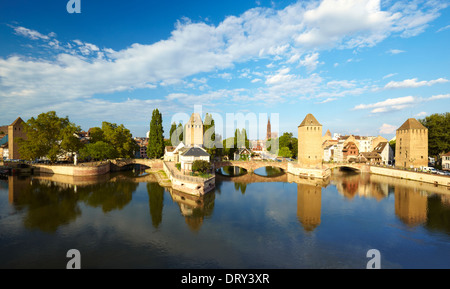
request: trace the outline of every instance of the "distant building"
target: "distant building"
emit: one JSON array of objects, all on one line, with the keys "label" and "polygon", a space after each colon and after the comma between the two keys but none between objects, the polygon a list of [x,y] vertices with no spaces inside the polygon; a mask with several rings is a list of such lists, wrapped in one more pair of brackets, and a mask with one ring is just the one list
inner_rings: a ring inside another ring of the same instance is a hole
[{"label": "distant building", "polygon": [[184,142],[187,147],[199,146],[203,147],[203,123],[201,117],[199,113],[193,113],[190,118],[188,122],[185,126],[185,129]]},{"label": "distant building", "polygon": [[343,156],[343,160],[347,162],[356,162],[357,158],[359,154],[359,150],[357,146],[354,142],[348,142],[344,147],[342,151]]},{"label": "distant building", "polygon": [[266,140],[268,140],[272,138],[271,133],[271,128],[270,117],[268,120],[267,127]]},{"label": "distant building", "polygon": [[324,151],[323,160],[326,162],[334,161],[334,152],[337,146],[336,144],[333,144],[326,146],[323,151]]},{"label": "distant building", "polygon": [[317,167],[322,166],[323,153],[322,144],[322,126],[312,114],[308,114],[302,122],[298,127],[298,163],[302,165],[308,167]]},{"label": "distant building", "polygon": [[360,152],[358,158],[358,162],[364,163],[368,163],[374,165],[378,165],[382,163],[382,158],[380,154],[376,152]]},{"label": "distant building", "polygon": [[242,149],[238,149],[234,154],[234,160],[249,160],[251,157],[252,152],[249,149],[245,148],[240,148]]},{"label": "distant building", "polygon": [[442,169],[445,170],[450,170],[450,152],[448,152],[442,156]]},{"label": "distant building", "polygon": [[420,122],[413,118],[409,118],[396,132],[395,166],[402,168],[419,168],[428,166],[428,129],[421,124]]},{"label": "distant building", "polygon": [[378,153],[380,155],[381,159],[381,160],[380,164],[389,165],[393,163],[394,155],[394,153],[391,147],[387,141],[385,142],[379,142],[374,148],[372,152]]}]

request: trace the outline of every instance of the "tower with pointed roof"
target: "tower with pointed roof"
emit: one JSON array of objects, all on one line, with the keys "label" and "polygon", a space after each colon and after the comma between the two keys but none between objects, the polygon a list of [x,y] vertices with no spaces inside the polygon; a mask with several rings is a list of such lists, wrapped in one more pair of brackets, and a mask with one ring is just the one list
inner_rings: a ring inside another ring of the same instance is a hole
[{"label": "tower with pointed roof", "polygon": [[269,117],[267,125],[267,129],[266,140],[267,140],[271,139],[271,126],[270,119]]},{"label": "tower with pointed roof", "polygon": [[190,118],[188,122],[185,126],[185,134],[184,141],[186,146],[189,147],[198,146],[203,147],[203,123],[201,117],[199,113],[193,113]]},{"label": "tower with pointed roof", "polygon": [[19,116],[12,124],[8,126],[8,141],[9,155],[9,159],[20,159],[21,157],[19,151],[18,139],[21,138],[26,139],[26,134],[23,128],[23,124],[24,122]]},{"label": "tower with pointed roof", "polygon": [[409,118],[405,123],[397,129],[396,133],[395,166],[402,168],[418,168],[428,166],[428,129],[421,124],[420,122],[413,118]]},{"label": "tower with pointed roof", "polygon": [[322,126],[312,114],[308,114],[302,122],[298,127],[298,163],[305,167],[317,168],[321,168],[322,164],[323,155],[322,142]]}]

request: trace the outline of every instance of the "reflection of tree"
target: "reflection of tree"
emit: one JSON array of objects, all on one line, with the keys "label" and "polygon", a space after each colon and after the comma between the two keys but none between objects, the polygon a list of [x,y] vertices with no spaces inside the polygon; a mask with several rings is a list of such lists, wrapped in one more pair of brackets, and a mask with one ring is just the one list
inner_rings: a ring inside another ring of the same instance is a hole
[{"label": "reflection of tree", "polygon": [[147,183],[147,188],[149,199],[150,214],[152,221],[153,226],[157,229],[162,220],[163,205],[164,197],[164,188],[159,185],[158,183],[154,182],[149,182],[151,183]]},{"label": "reflection of tree", "polygon": [[242,183],[234,182],[234,186],[236,191],[240,190],[242,194],[246,194],[245,193],[247,187],[247,184],[246,183]]},{"label": "reflection of tree", "polygon": [[443,203],[442,199],[445,196],[436,195],[428,197],[427,220],[425,225],[428,229],[432,230],[441,231],[450,234],[450,206]]},{"label": "reflection of tree", "polygon": [[267,167],[265,167],[266,176],[270,176],[269,177],[273,176],[277,176],[283,174],[283,172],[280,168],[269,166]]},{"label": "reflection of tree", "polygon": [[222,168],[223,173],[228,176],[237,176],[242,175],[246,173],[246,170],[242,168],[233,166],[226,166]]},{"label": "reflection of tree", "polygon": [[132,194],[137,188],[138,184],[133,182],[121,181],[119,182],[112,182],[97,184],[80,188],[77,190],[80,200],[84,201],[88,205],[94,207],[102,207],[102,211],[106,213],[116,209],[122,210],[132,199]]},{"label": "reflection of tree", "polygon": [[[81,211],[77,203],[78,197],[70,187],[62,187],[50,182],[45,185],[35,181],[31,183],[28,178],[26,186],[20,184],[21,190],[15,194],[13,204],[17,210],[27,209],[27,213],[24,219],[24,224],[26,228],[33,229],[37,229],[51,233],[55,232],[59,226],[68,224],[81,215]],[[16,183],[25,181],[22,180],[14,180]]]}]

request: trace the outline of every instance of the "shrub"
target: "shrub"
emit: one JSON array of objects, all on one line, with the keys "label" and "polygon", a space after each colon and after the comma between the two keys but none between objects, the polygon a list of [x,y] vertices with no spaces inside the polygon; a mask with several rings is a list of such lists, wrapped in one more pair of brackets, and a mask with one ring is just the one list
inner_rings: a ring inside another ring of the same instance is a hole
[{"label": "shrub", "polygon": [[207,161],[201,160],[197,160],[193,162],[192,166],[192,170],[193,172],[197,172],[206,173],[210,168],[210,163]]}]

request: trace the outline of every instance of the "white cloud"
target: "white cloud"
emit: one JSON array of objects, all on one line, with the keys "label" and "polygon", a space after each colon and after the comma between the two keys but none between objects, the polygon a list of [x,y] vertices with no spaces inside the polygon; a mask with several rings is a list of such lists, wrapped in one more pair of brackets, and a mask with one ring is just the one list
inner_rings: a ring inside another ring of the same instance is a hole
[{"label": "white cloud", "polygon": [[388,74],[383,77],[383,79],[391,78],[392,77],[398,74],[399,73],[390,73],[392,74]]},{"label": "white cloud", "polygon": [[391,49],[388,51],[386,52],[393,55],[403,53],[407,51],[396,49]]},{"label": "white cloud", "polygon": [[371,104],[361,104],[354,107],[354,110],[372,109],[370,113],[379,113],[392,111],[399,110],[424,102],[445,99],[450,99],[450,94],[442,94],[438,95],[434,95],[430,97],[426,98],[421,98],[410,96],[395,98],[387,99],[387,100]]},{"label": "white cloud", "polygon": [[[44,35],[35,30],[30,29],[23,27],[17,26],[19,27],[13,27],[14,30],[16,34],[30,39],[35,40],[41,39],[46,40],[50,39],[50,37],[46,35]],[[53,36],[57,35],[53,33],[53,32],[49,35]]]},{"label": "white cloud", "polygon": [[269,85],[279,84],[290,80],[295,76],[287,73],[291,72],[290,71],[290,68],[284,68],[279,70],[278,70],[276,74],[268,76],[265,83]]},{"label": "white cloud", "polygon": [[399,82],[393,81],[389,82],[384,88],[388,89],[393,88],[414,88],[424,86],[431,86],[435,84],[446,83],[450,81],[444,78],[440,78],[435,80],[425,81],[418,81],[417,77],[412,79],[407,79]]},{"label": "white cloud", "polygon": [[396,132],[397,127],[389,124],[384,123],[380,128],[379,131],[380,134],[395,134]]},{"label": "white cloud", "polygon": [[436,31],[437,33],[450,29],[450,25],[448,25],[446,26],[441,28]]},{"label": "white cloud", "polygon": [[412,96],[405,96],[407,97],[402,97],[390,99],[381,102],[370,104],[361,104],[354,107],[355,110],[368,109],[372,109],[371,112],[373,113],[377,113],[390,111],[395,110],[400,110],[412,105],[416,102],[416,99]]},{"label": "white cloud", "polygon": [[416,113],[415,117],[423,117],[427,115],[427,113],[425,112],[421,112],[417,114]]},{"label": "white cloud", "polygon": [[305,56],[305,58],[299,62],[299,65],[302,66],[306,67],[309,72],[310,72],[316,69],[316,68],[319,63],[318,59],[319,55],[320,54],[316,52]]}]

